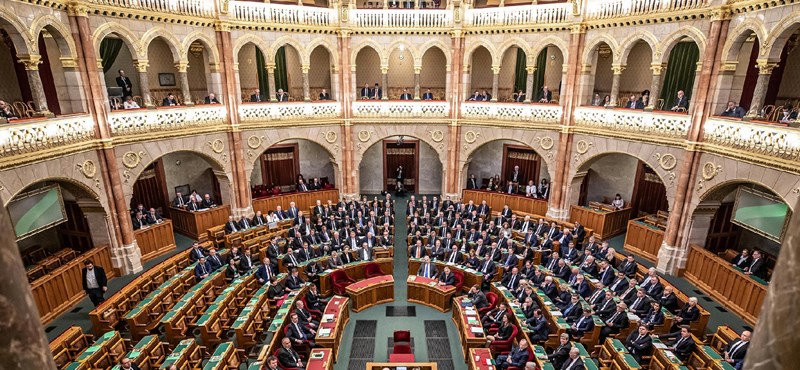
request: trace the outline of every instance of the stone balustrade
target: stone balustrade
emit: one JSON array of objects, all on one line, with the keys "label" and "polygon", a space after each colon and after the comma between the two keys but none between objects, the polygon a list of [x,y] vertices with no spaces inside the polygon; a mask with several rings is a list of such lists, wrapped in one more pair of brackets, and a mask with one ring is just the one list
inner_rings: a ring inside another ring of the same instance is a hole
[{"label": "stone balustrade", "polygon": [[657,13],[661,12],[665,13],[683,10],[697,9],[705,7],[709,4],[704,0],[598,0],[589,2],[586,17],[589,20],[597,20]]},{"label": "stone balustrade", "polygon": [[157,13],[163,13],[190,16],[204,18],[216,17],[216,11],[213,0],[86,0],[91,4],[112,7],[147,11]]},{"label": "stone balustrade", "polygon": [[0,157],[8,157],[90,141],[95,138],[95,129],[93,120],[88,116],[70,116],[54,119],[40,120],[28,122],[11,121],[11,123],[0,126]]},{"label": "stone balustrade", "polygon": [[576,126],[591,129],[597,129],[599,133],[606,135],[618,132],[623,134],[628,133],[644,135],[651,137],[655,136],[667,138],[686,139],[691,121],[689,116],[685,114],[661,112],[650,112],[621,109],[607,109],[600,107],[579,107],[575,109],[574,116]]},{"label": "stone balustrade", "polygon": [[355,9],[350,12],[350,21],[352,26],[357,28],[380,29],[390,28],[395,29],[401,28],[405,29],[412,28],[437,29],[452,27],[453,23],[452,10],[427,9],[415,11],[408,9]]},{"label": "stone balustrade", "polygon": [[572,4],[568,2],[563,3],[536,5],[530,5],[507,7],[498,7],[474,9],[468,9],[465,13],[465,25],[473,27],[488,27],[521,26],[543,24],[565,23],[569,21],[571,14]]},{"label": "stone balustrade", "polygon": [[726,153],[725,148],[773,158],[780,158],[791,161],[800,162],[800,129],[785,127],[774,124],[737,121],[714,117],[710,117],[704,125],[704,143],[720,147]]},{"label": "stone balustrade", "polygon": [[335,9],[281,4],[233,1],[230,5],[229,13],[234,20],[242,22],[255,23],[308,26],[323,27],[335,25],[338,21],[337,11]]},{"label": "stone balustrade", "polygon": [[110,114],[108,120],[113,136],[121,136],[137,134],[143,134],[162,131],[172,131],[187,128],[196,128],[224,124],[226,113],[225,107],[221,105],[202,105],[204,106],[168,108],[131,110],[127,111],[115,111]]},{"label": "stone balustrade", "polygon": [[352,105],[352,113],[354,117],[359,118],[448,118],[450,111],[450,104],[445,101],[379,101],[365,100],[363,101],[354,101]]},{"label": "stone balustrade", "polygon": [[311,103],[305,102],[258,103],[240,105],[239,109],[240,119],[241,123],[253,123],[276,120],[285,121],[291,121],[321,119],[337,119],[341,117],[341,102],[330,101],[332,102],[315,102]]},{"label": "stone balustrade", "polygon": [[493,120],[500,121],[560,124],[562,113],[562,107],[556,104],[534,104],[512,103],[472,102],[461,102],[461,113],[463,118],[474,120]]}]

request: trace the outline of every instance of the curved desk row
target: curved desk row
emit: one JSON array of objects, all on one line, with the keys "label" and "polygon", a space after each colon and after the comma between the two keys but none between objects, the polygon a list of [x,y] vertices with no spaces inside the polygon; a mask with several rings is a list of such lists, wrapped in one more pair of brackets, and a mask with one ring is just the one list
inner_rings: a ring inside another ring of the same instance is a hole
[{"label": "curved desk row", "polygon": [[453,297],[456,292],[456,287],[449,285],[440,285],[438,279],[426,278],[422,276],[410,275],[407,280],[407,301],[425,305],[443,312],[447,312],[451,307],[451,302]]},{"label": "curved desk row", "polygon": [[[331,270],[327,269],[319,274],[320,282],[320,295],[327,296],[331,294],[333,285],[331,279],[331,275],[333,271],[345,271],[346,275],[357,282],[366,278],[366,265],[371,264],[377,264],[384,275],[391,275],[393,272],[393,260],[390,258],[381,258],[374,261],[359,261],[344,265],[342,268],[335,270]],[[327,262],[327,256],[325,257],[321,257]]]},{"label": "curved desk row", "polygon": [[383,275],[361,280],[349,285],[345,289],[347,293],[352,301],[352,308],[354,312],[359,312],[376,305],[392,301],[394,300],[394,279],[392,275]]}]

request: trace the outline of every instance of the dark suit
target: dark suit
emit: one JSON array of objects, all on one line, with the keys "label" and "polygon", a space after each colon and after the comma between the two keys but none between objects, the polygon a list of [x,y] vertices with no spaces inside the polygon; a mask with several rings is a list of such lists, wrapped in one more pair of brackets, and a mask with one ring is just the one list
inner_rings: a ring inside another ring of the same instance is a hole
[{"label": "dark suit", "polygon": [[426,93],[423,93],[422,100],[433,100],[433,97],[432,93],[428,92],[424,92]]},{"label": "dark suit", "polygon": [[676,98],[674,101],[673,107],[684,108],[688,111],[689,103],[688,99],[685,96],[681,98]]},{"label": "dark suit", "polygon": [[329,93],[320,93],[319,96],[319,100],[330,100],[331,98]]},{"label": "dark suit", "polygon": [[260,94],[252,94],[250,97],[250,102],[261,102],[264,100],[261,96]]},{"label": "dark suit", "polygon": [[741,107],[737,106],[732,109],[725,108],[727,109],[719,115],[721,116],[726,117],[738,118],[742,118],[745,114],[745,110]]},{"label": "dark suit", "polygon": [[448,274],[444,274],[444,273],[439,276],[439,280],[440,282],[445,284],[446,285],[454,286],[456,281],[455,276],[452,272]]},{"label": "dark suit", "polygon": [[565,343],[567,344],[561,344],[547,357],[553,364],[556,369],[561,369],[565,362],[569,357],[569,353],[572,346],[570,342]]},{"label": "dark suit", "polygon": [[162,106],[178,106],[179,104],[175,98],[170,99],[167,97],[162,100]]},{"label": "dark suit", "polygon": [[570,359],[572,358],[567,358],[561,368],[561,370],[584,370],[585,368],[582,357],[579,357],[574,360]]},{"label": "dark suit", "polygon": [[262,282],[262,284],[268,284],[271,277],[275,276],[275,272],[272,266],[265,265],[261,265],[256,271],[255,276],[257,280]]},{"label": "dark suit", "polygon": [[623,329],[629,327],[629,320],[626,312],[616,312],[606,321],[610,321],[610,325],[608,325],[602,328],[600,335],[601,342],[604,342],[606,337],[612,334],[617,334]]},{"label": "dark suit", "polygon": [[767,269],[763,258],[759,258],[753,260],[748,267],[746,271],[750,272],[752,275],[758,277],[762,279],[766,279],[767,275]]},{"label": "dark suit", "polygon": [[240,231],[240,227],[238,223],[235,221],[228,221],[225,225],[225,231],[226,233],[230,233]]},{"label": "dark suit", "polygon": [[686,338],[679,337],[673,346],[675,347],[674,354],[683,361],[687,361],[690,355],[696,348],[696,344],[691,336]]},{"label": "dark suit", "polygon": [[581,315],[581,316],[575,323],[576,329],[571,328],[566,331],[572,336],[575,337],[582,337],[585,333],[594,330],[594,320],[590,315],[589,317]]},{"label": "dark suit", "polygon": [[438,276],[438,272],[436,267],[433,263],[429,263],[429,264],[425,263],[421,264],[417,272],[417,276],[423,276],[434,279]]},{"label": "dark suit", "polygon": [[287,368],[297,368],[297,361],[300,360],[300,355],[295,351],[291,348],[287,349],[282,347],[278,352],[278,359],[282,367]]},{"label": "dark suit", "polygon": [[204,99],[205,104],[220,104],[216,97],[212,99],[208,96],[207,95]]},{"label": "dark suit", "polygon": [[471,299],[473,304],[477,309],[481,309],[489,305],[488,301],[484,293],[480,291],[476,292],[478,293],[468,295]]},{"label": "dark suit", "polygon": [[725,351],[733,362],[732,363],[735,369],[739,370],[743,367],[744,359],[748,350],[750,342],[744,342],[739,339],[737,339],[728,344],[728,345],[725,349]]},{"label": "dark suit", "polygon": [[119,87],[122,88],[123,92],[123,96],[133,96],[132,87],[132,83],[130,79],[126,76],[120,76],[116,77],[116,82]]},{"label": "dark suit", "polygon": [[547,103],[548,102],[552,100],[552,91],[549,90],[548,89],[546,93],[543,89],[539,93],[537,102],[538,101],[542,101],[541,100],[546,98]]},{"label": "dark suit", "polygon": [[[529,349],[522,349],[516,346],[506,355],[502,355],[498,356],[496,363],[498,364],[499,369],[504,370],[511,366],[523,368],[529,357]],[[510,357],[510,362],[508,361]]]},{"label": "dark suit", "polygon": [[194,272],[195,277],[199,280],[200,279],[202,279],[213,271],[209,263],[206,260],[206,262],[202,264],[198,262],[195,267]]},{"label": "dark suit", "polygon": [[86,292],[95,307],[101,303],[105,300],[104,296],[104,292],[103,288],[107,286],[107,278],[103,268],[98,266],[94,266],[93,269],[95,280],[98,286],[97,288],[88,288],[87,274],[89,273],[88,269],[83,268],[82,273],[82,283],[84,291]]},{"label": "dark suit", "polygon": [[652,339],[648,334],[640,335],[638,330],[634,330],[628,337],[625,343],[626,348],[627,348],[631,355],[635,358],[637,362],[641,362],[643,356],[650,356],[653,350]]},{"label": "dark suit", "polygon": [[212,256],[208,256],[206,259],[207,263],[211,266],[211,270],[215,270],[222,266],[223,265],[222,258],[217,254],[216,254]]},{"label": "dark suit", "polygon": [[287,325],[288,329],[286,335],[294,342],[295,340],[308,341],[313,340],[313,335],[310,331],[303,323],[298,320],[297,324],[291,322]]},{"label": "dark suit", "polygon": [[674,312],[677,307],[677,298],[675,294],[673,293],[668,294],[670,295],[665,296],[661,295],[659,299],[661,303],[661,306],[671,312]]}]

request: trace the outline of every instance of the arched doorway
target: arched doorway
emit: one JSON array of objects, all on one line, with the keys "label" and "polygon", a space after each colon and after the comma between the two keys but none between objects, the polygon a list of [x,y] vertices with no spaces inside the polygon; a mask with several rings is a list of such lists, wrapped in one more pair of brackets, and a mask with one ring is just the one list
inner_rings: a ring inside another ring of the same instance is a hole
[{"label": "arched doorway", "polygon": [[422,56],[422,62],[420,74],[420,89],[419,94],[421,99],[429,88],[433,96],[432,100],[445,100],[447,89],[447,79],[449,75],[447,71],[447,59],[442,49],[438,47],[434,46],[427,49]]},{"label": "arched doorway", "polygon": [[[338,165],[332,160],[332,154],[320,144],[309,140],[301,139],[294,139],[280,142],[268,148],[258,156],[250,177],[251,190],[253,199],[272,195],[275,188],[279,188],[281,193],[296,191],[299,179],[301,175],[308,190],[316,190],[327,186],[338,187],[339,171]],[[316,178],[319,182],[315,183]]]},{"label": "arched doorway", "polygon": [[496,184],[493,179],[492,184],[497,185],[507,193],[507,181],[514,178],[515,167],[518,167],[516,193],[520,195],[526,195],[525,188],[530,181],[537,185],[544,179],[549,184],[551,179],[551,175],[544,159],[531,147],[514,140],[493,140],[482,145],[473,151],[467,160],[466,183],[462,183],[463,188],[471,188],[470,182],[474,175],[475,187],[482,189],[487,187],[490,179],[496,177],[500,179],[500,184]]},{"label": "arched doorway", "polygon": [[[125,95],[129,94],[125,89],[129,89],[135,101],[143,107],[146,102],[146,92],[142,88],[142,78],[147,76],[146,70],[141,74],[137,68],[137,57],[133,54],[130,41],[123,36],[116,33],[111,33],[101,40],[98,56],[101,60],[101,65],[104,78],[107,89],[108,97],[112,102],[121,104]],[[149,80],[145,82],[149,87]],[[153,104],[159,105],[160,101]]]},{"label": "arched doorway", "polygon": [[[627,52],[627,56],[623,63],[627,67],[622,72],[620,79],[619,98],[620,96],[620,107],[631,109],[643,109],[650,104],[649,97],[652,79],[651,67],[653,51],[649,44],[643,40],[639,40],[633,44]],[[641,99],[645,91],[647,91],[648,101],[646,102]]]},{"label": "arched doorway", "polygon": [[608,97],[609,102],[612,106],[616,106],[616,102],[612,101],[612,86],[613,74],[612,65],[614,62],[614,54],[612,49],[607,42],[599,42],[589,53],[589,57],[587,63],[591,65],[591,75],[594,78],[588,81],[590,88],[586,89],[582,97],[581,104],[592,104],[592,96],[598,95],[604,100]]},{"label": "arched doorway", "polygon": [[436,150],[423,140],[409,136],[391,136],[380,140],[366,149],[359,165],[359,189],[362,194],[377,194],[387,190],[394,191],[396,186],[397,169],[403,165],[404,186],[407,192],[421,194],[441,194],[443,187],[443,168],[442,163]]},{"label": "arched doorway", "polygon": [[312,50],[310,57],[310,62],[308,74],[309,84],[309,92],[311,100],[320,100],[322,91],[328,92],[330,99],[334,100],[338,98],[333,90],[333,77],[331,63],[331,52],[324,45],[319,45]]},{"label": "arched doorway", "polygon": [[267,67],[267,58],[262,48],[251,41],[240,47],[237,55],[238,65],[238,84],[240,88],[240,96],[242,102],[267,102],[274,97],[275,92],[269,84],[269,79]]},{"label": "arched doorway", "polygon": [[[355,76],[355,89],[356,99],[361,99],[364,97],[363,88],[373,89],[376,83],[380,85],[382,77],[381,70],[381,59],[379,54],[375,49],[370,46],[365,46],[358,51],[355,60],[356,71]],[[370,93],[366,96],[371,98]]]},{"label": "arched doorway", "polygon": [[[491,94],[493,86],[493,73],[492,69],[493,65],[493,59],[491,54],[487,48],[483,46],[478,46],[472,53],[470,58],[471,74],[469,78],[469,86],[465,90],[465,99],[469,98],[474,92],[483,93],[484,91]],[[498,97],[493,96],[492,99],[496,99]]]}]

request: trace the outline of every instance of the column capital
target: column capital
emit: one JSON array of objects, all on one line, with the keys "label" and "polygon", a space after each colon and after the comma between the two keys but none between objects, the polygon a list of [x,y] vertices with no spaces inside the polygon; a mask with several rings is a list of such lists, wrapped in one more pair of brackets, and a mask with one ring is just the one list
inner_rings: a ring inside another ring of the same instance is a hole
[{"label": "column capital", "polygon": [[415,66],[413,67],[414,71],[414,74],[420,74],[421,72],[422,66]]},{"label": "column capital", "polygon": [[462,66],[462,70],[464,74],[469,74],[471,71],[471,65],[467,64],[466,64]]},{"label": "column capital", "polygon": [[494,75],[498,75],[500,72],[501,66],[497,65],[498,66],[493,65],[491,68],[492,71]]},{"label": "column capital", "polygon": [[381,74],[385,74],[384,75],[388,74],[389,68],[389,66],[380,66]]},{"label": "column capital", "polygon": [[591,73],[592,67],[592,65],[590,64],[582,64],[580,67],[580,72],[584,74],[588,74]]},{"label": "column capital", "polygon": [[715,21],[720,21],[727,20],[731,19],[731,11],[730,7],[726,5],[723,5],[719,7],[709,10],[709,16],[712,22]]},{"label": "column capital", "polygon": [[181,62],[176,62],[174,65],[176,69],[177,69],[179,73],[183,73],[187,72],[189,66],[189,62],[187,61],[179,61]]},{"label": "column capital", "polygon": [[68,16],[84,17],[88,17],[89,7],[76,1],[71,1],[67,6],[67,12]]},{"label": "column capital", "polygon": [[535,66],[526,66],[526,72],[529,74],[535,73],[537,69]]},{"label": "column capital", "polygon": [[308,73],[310,69],[310,65],[301,65],[301,71],[303,74],[307,74]]},{"label": "column capital", "polygon": [[650,67],[651,72],[652,70],[653,75],[661,75],[664,71],[666,69],[666,65],[662,63],[652,63]]},{"label": "column capital", "polygon": [[63,68],[68,69],[77,68],[78,66],[77,60],[76,58],[68,57],[60,57],[59,59]]},{"label": "column capital", "polygon": [[464,36],[464,31],[460,29],[454,29],[450,31],[450,34],[451,38],[457,39],[465,37]]},{"label": "column capital", "polygon": [[274,73],[275,69],[276,69],[276,65],[273,63],[267,63],[265,67],[268,73]]},{"label": "column capital", "polygon": [[774,68],[778,67],[779,64],[766,59],[757,59],[756,62],[756,66],[759,70],[759,74],[762,75],[771,75],[772,72]]},{"label": "column capital", "polygon": [[214,27],[215,31],[222,32],[230,32],[231,28],[231,24],[229,22],[225,21],[217,21],[214,25]]},{"label": "column capital", "polygon": [[136,67],[137,72],[142,73],[146,73],[149,66],[149,61],[147,60],[136,60],[133,62],[135,69]]},{"label": "column capital", "polygon": [[213,73],[217,73],[221,72],[221,67],[220,63],[216,63],[212,62],[210,63],[209,64],[209,72]]},{"label": "column capital", "polygon": [[562,63],[562,73],[567,73],[569,68],[569,65],[566,63]]},{"label": "column capital", "polygon": [[617,64],[613,64],[611,67],[612,71],[614,75],[621,75],[624,70],[626,69],[626,65]]},{"label": "column capital", "polygon": [[728,74],[733,73],[736,71],[738,65],[738,61],[724,61],[720,67],[720,72]]},{"label": "column capital", "polygon": [[18,62],[24,65],[25,70],[31,71],[35,71],[39,70],[39,64],[42,63],[41,59],[41,55],[35,54],[27,54],[25,55],[17,55]]},{"label": "column capital", "polygon": [[701,72],[702,67],[702,63],[703,62],[699,61],[697,62],[696,63],[696,72]]},{"label": "column capital", "polygon": [[570,32],[571,34],[575,34],[586,33],[587,29],[586,25],[582,23],[576,23],[569,26],[570,28]]},{"label": "column capital", "polygon": [[352,30],[348,29],[340,29],[338,33],[341,38],[345,39],[349,38],[352,32]]}]

